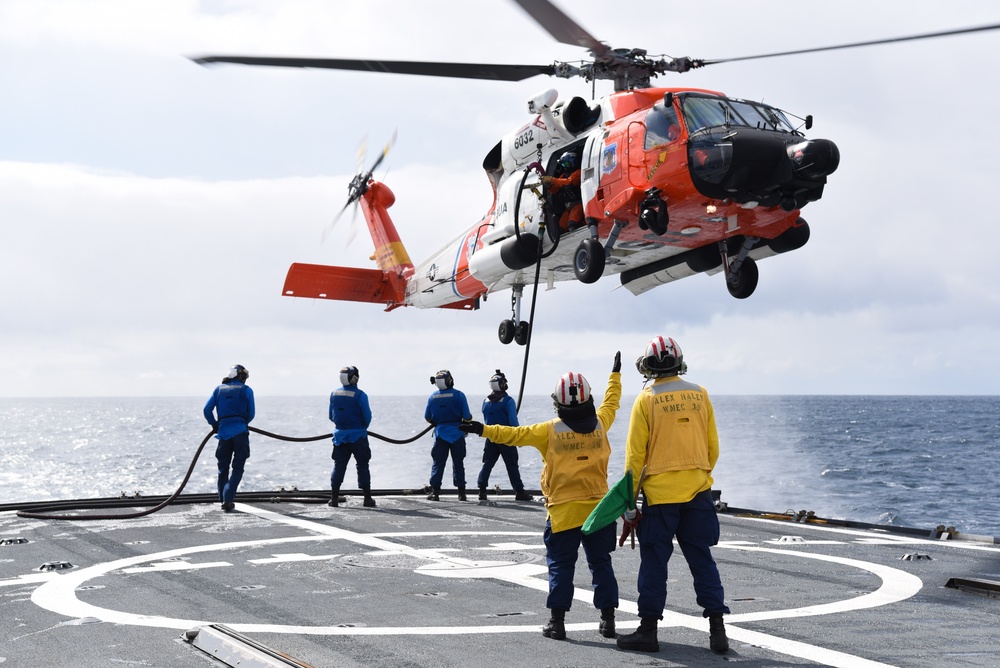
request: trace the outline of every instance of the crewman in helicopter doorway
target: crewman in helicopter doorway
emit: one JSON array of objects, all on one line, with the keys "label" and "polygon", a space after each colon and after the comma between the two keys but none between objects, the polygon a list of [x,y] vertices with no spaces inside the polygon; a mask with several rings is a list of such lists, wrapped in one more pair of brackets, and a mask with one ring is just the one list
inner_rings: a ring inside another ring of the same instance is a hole
[{"label": "crewman in helicopter doorway", "polygon": [[216,451],[218,466],[218,492],[222,510],[230,513],[235,507],[235,496],[243,475],[246,460],[250,457],[249,426],[255,415],[255,404],[253,390],[245,384],[249,376],[248,370],[239,363],[231,367],[227,375],[213,392],[203,408],[203,415],[216,433],[216,437],[219,441]]},{"label": "crewman in helicopter doorway", "polygon": [[346,475],[347,466],[353,455],[357,470],[358,487],[364,494],[363,507],[375,507],[376,503],[371,495],[371,479],[369,465],[371,453],[367,430],[371,422],[372,416],[367,394],[358,387],[359,372],[356,366],[347,366],[340,370],[339,377],[342,387],[331,393],[329,405],[329,418],[334,424],[332,459],[335,463],[331,475],[331,499],[327,505],[338,508],[340,488]]},{"label": "crewman in helicopter doorway", "polygon": [[[502,458],[512,487],[515,492],[515,499],[521,501],[530,501],[534,498],[525,491],[518,467],[518,452],[515,447],[491,441],[487,439],[484,446],[483,459],[483,466],[478,476],[479,500],[486,501],[490,474],[498,459]],[[492,391],[482,403],[483,422],[488,425],[496,424],[508,426],[518,426],[517,409],[516,403],[507,393],[508,383],[505,375],[498,368],[488,383]]]},{"label": "crewman in helicopter doorway", "polygon": [[449,370],[440,370],[429,381],[438,388],[429,396],[425,411],[425,419],[434,426],[435,442],[431,450],[432,462],[428,499],[438,502],[446,464],[450,453],[452,460],[453,481],[458,491],[458,501],[467,501],[464,461],[466,454],[466,442],[464,433],[458,428],[461,423],[472,419],[466,395],[454,387],[454,380]]},{"label": "crewman in helicopter doorway", "polygon": [[611,554],[615,549],[616,523],[612,522],[589,535],[583,534],[582,525],[608,491],[607,476],[611,449],[607,433],[615,418],[621,397],[620,353],[616,353],[602,404],[595,410],[590,384],[581,374],[571,372],[561,376],[552,395],[557,418],[533,425],[515,427],[468,422],[458,426],[462,431],[514,446],[533,446],[540,451],[543,461],[541,489],[545,496],[548,515],[543,536],[548,568],[549,590],[546,605],[551,611],[550,619],[541,631],[544,637],[561,640],[566,638],[565,614],[571,608],[574,592],[573,580],[579,548],[582,544],[592,578],[594,593],[593,605],[600,610],[599,634],[607,638],[615,638],[615,611],[619,604],[618,585],[613,568]]}]

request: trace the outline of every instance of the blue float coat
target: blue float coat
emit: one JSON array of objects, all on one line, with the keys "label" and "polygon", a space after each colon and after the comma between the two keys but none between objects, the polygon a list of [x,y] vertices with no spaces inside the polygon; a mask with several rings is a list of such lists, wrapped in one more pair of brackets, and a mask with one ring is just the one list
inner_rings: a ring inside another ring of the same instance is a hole
[{"label": "blue float coat", "polygon": [[[494,393],[484,400],[482,407],[482,411],[485,424],[497,424],[509,426],[519,426],[516,403],[510,396],[505,393]],[[499,397],[495,401],[494,397]]]},{"label": "blue float coat", "polygon": [[212,427],[218,430],[216,437],[221,440],[229,439],[241,433],[248,431],[248,424],[254,419],[255,413],[254,395],[251,388],[238,380],[234,379],[225,381],[217,387],[205,405],[203,412],[205,418]]},{"label": "blue float coat", "polygon": [[454,388],[449,388],[444,390],[437,390],[429,396],[425,412],[425,419],[435,426],[434,432],[436,438],[450,443],[455,443],[464,438],[464,433],[457,428],[462,421],[470,421],[472,417],[465,394]]},{"label": "blue float coat", "polygon": [[355,385],[345,385],[330,394],[329,419],[335,423],[335,429],[333,435],[334,444],[339,445],[343,443],[354,443],[367,436],[367,430],[371,422],[372,416],[367,395]]}]

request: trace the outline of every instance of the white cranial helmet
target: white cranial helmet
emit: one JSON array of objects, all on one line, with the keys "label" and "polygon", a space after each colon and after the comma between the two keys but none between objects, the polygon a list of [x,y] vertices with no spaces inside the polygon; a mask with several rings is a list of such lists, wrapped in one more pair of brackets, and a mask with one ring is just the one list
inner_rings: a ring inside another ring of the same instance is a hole
[{"label": "white cranial helmet", "polygon": [[590,385],[583,375],[575,372],[570,372],[561,376],[556,384],[552,397],[554,401],[557,405],[566,407],[571,406],[576,406],[587,402],[591,397],[591,389]]}]

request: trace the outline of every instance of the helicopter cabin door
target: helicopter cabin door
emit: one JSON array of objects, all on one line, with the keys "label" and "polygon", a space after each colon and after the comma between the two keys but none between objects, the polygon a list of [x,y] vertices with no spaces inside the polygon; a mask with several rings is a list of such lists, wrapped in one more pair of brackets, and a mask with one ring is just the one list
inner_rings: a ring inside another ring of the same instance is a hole
[{"label": "helicopter cabin door", "polygon": [[581,168],[581,197],[585,212],[590,202],[596,197],[600,185],[601,175],[602,154],[604,149],[603,132],[592,133],[587,139],[582,155]]}]

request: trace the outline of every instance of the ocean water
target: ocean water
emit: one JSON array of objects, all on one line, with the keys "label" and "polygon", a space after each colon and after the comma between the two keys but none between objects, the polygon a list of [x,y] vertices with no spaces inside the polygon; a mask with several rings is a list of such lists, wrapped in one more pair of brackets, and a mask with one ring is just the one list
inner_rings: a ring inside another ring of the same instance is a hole
[{"label": "ocean water", "polygon": [[[1000,397],[850,396],[714,396],[713,400],[720,437],[720,459],[714,474],[716,487],[731,506],[776,512],[810,510],[823,517],[928,528],[943,524],[970,533],[1000,536]],[[201,414],[204,398],[114,398],[0,399],[0,504],[134,494],[170,494],[177,488],[208,428]],[[251,452],[241,490],[328,489],[331,442],[291,443],[251,434]],[[330,433],[326,397],[257,397],[256,428],[286,436],[309,437]],[[404,446],[373,439],[372,486],[387,489],[423,487],[430,475],[430,434]],[[413,437],[427,426],[422,418],[426,397],[371,397],[374,432],[399,440]],[[609,476],[616,481],[623,471],[625,433],[633,397],[626,396],[610,434],[613,452]],[[202,453],[184,493],[210,493],[215,491],[214,439]],[[522,424],[546,420],[554,415],[550,398],[526,396],[519,415]],[[529,488],[537,489],[542,461],[534,448],[520,449],[521,474]],[[472,488],[481,465],[482,439],[470,437],[465,473]],[[501,461],[494,469],[489,484],[511,489]],[[345,481],[345,489],[356,486],[353,464]],[[468,394],[475,416],[483,397]],[[451,486],[450,462],[444,484]]]}]

